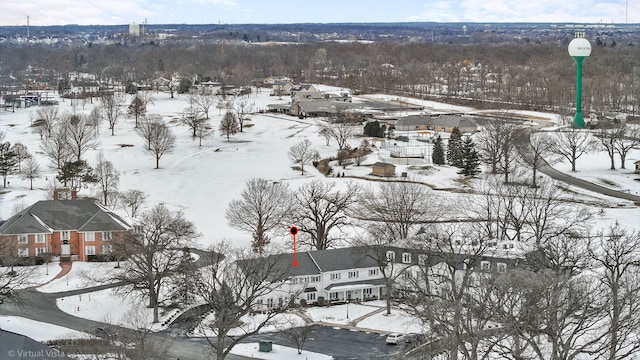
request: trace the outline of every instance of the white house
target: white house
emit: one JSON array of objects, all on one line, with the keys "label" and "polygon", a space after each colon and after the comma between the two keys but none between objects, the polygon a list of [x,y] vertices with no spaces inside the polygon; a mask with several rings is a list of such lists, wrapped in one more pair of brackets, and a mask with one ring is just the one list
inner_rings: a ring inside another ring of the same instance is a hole
[{"label": "white house", "polygon": [[[404,286],[400,272],[412,277],[416,274],[418,265],[439,266],[447,259],[455,259],[456,266],[464,270],[468,265],[468,259],[459,253],[453,256],[433,253],[428,254],[423,251],[398,247],[386,246],[382,247],[354,247],[297,253],[297,267],[293,267],[293,254],[270,255],[269,263],[276,258],[281,267],[285,267],[289,276],[287,280],[274,284],[272,292],[258,299],[257,310],[265,310],[278,308],[291,301],[302,304],[317,304],[321,305],[351,301],[364,301],[385,298],[387,289],[387,282],[385,278],[395,278],[394,282],[399,286]],[[499,271],[508,267],[513,267],[515,263],[513,258],[497,256],[483,256],[475,260],[481,269],[487,271]]]}]

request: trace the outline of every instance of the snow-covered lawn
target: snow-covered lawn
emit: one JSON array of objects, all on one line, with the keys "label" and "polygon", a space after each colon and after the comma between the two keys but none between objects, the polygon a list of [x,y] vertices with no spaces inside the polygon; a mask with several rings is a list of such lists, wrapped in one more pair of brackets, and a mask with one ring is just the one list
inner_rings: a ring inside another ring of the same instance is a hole
[{"label": "snow-covered lawn", "polygon": [[329,360],[334,358],[327,355],[302,350],[302,354],[298,354],[297,349],[273,344],[271,352],[259,352],[259,343],[242,343],[235,346],[231,352],[231,353],[251,358],[269,360],[293,359],[308,360]]},{"label": "snow-covered lawn", "polygon": [[75,338],[89,338],[89,334],[54,325],[20,317],[12,316],[0,316],[0,328],[9,331],[20,334],[26,335],[37,341],[44,342],[51,340]]}]

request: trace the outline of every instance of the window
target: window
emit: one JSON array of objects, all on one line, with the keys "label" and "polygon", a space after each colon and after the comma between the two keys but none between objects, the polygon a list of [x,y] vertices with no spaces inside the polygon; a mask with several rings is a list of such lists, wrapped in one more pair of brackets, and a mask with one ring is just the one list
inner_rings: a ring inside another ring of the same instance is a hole
[{"label": "window", "polygon": [[38,243],[45,243],[45,234],[36,234],[35,237],[35,242]]},{"label": "window", "polygon": [[363,294],[365,297],[369,297],[372,296],[373,292],[373,289],[371,288],[366,288],[364,289],[363,290]]},{"label": "window", "polygon": [[497,271],[500,272],[505,272],[507,269],[507,264],[503,263],[497,263]]},{"label": "window", "polygon": [[358,278],[359,276],[359,272],[357,271],[349,271],[348,276],[350,279],[353,278]]},{"label": "window", "polygon": [[110,232],[102,232],[102,241],[108,241],[112,239],[112,233]]},{"label": "window", "polygon": [[370,269],[369,272],[369,276],[377,276],[379,273],[379,269]]},{"label": "window", "polygon": [[46,253],[46,248],[44,247],[37,247],[36,250],[36,255],[41,255],[45,253]]},{"label": "window", "polygon": [[338,292],[330,292],[329,297],[332,300],[337,300],[338,298]]},{"label": "window", "polygon": [[402,258],[402,262],[405,263],[411,263],[411,254],[409,253],[403,253]]},{"label": "window", "polygon": [[110,254],[112,252],[112,248],[111,245],[103,245],[102,248],[102,254]]},{"label": "window", "polygon": [[387,251],[386,256],[387,260],[391,262],[395,260],[395,252],[391,251]]},{"label": "window", "polygon": [[95,255],[95,246],[87,246],[85,247],[86,255]]},{"label": "window", "polygon": [[407,280],[411,280],[413,277],[413,273],[410,271],[405,271],[403,274],[404,279]]},{"label": "window", "polygon": [[20,234],[22,235],[18,235],[18,244],[27,244],[28,242],[28,235]]},{"label": "window", "polygon": [[463,269],[465,270],[469,269],[473,267],[472,264],[472,260],[470,259],[465,259],[463,262]]},{"label": "window", "polygon": [[332,273],[330,277],[331,280],[340,280],[341,276],[341,274],[339,273]]},{"label": "window", "polygon": [[29,255],[28,248],[20,248],[22,249],[18,249],[18,256],[21,257],[28,257]]},{"label": "window", "polygon": [[419,254],[418,257],[418,264],[421,265],[427,265],[428,260],[427,255],[423,254]]},{"label": "window", "polygon": [[273,298],[269,298],[268,300],[267,298],[267,307],[269,308],[273,308],[274,304],[274,300]]},{"label": "window", "polygon": [[61,240],[70,240],[70,232],[68,231],[61,231]]},{"label": "window", "polygon": [[309,301],[315,301],[316,299],[316,293],[312,292],[311,293],[307,293],[306,296],[306,300]]},{"label": "window", "polygon": [[486,261],[481,261],[481,269],[484,271],[489,271],[491,267],[490,264],[491,266],[490,262]]},{"label": "window", "polygon": [[93,232],[88,232],[84,234],[85,238],[85,241],[90,242],[96,241],[95,240],[95,233]]},{"label": "window", "polygon": [[321,278],[321,276],[310,276],[310,282],[320,282]]}]

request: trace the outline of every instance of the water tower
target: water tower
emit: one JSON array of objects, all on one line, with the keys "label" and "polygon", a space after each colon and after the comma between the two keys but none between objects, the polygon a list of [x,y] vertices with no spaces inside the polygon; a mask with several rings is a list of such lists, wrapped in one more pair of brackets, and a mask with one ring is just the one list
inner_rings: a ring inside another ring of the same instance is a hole
[{"label": "water tower", "polygon": [[576,38],[569,43],[568,49],[569,55],[576,61],[576,111],[573,123],[573,127],[578,128],[584,128],[584,120],[581,109],[582,103],[582,62],[591,54],[591,45],[588,40],[584,38],[584,33],[576,33]]}]

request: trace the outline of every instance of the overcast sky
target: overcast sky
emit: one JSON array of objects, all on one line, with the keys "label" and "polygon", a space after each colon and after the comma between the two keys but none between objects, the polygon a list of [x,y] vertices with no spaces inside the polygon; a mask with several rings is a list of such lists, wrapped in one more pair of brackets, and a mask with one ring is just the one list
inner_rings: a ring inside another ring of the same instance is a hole
[{"label": "overcast sky", "polygon": [[302,23],[365,22],[401,22],[412,21],[447,22],[581,22],[626,23],[640,23],[640,0],[435,0],[278,0],[99,0],[95,1],[77,0],[31,0],[27,1],[13,1],[0,5],[0,25],[25,25],[29,15],[31,25],[97,24],[102,25],[125,24],[133,22],[143,23],[146,18],[149,24],[205,24],[222,23],[231,24],[254,23]]}]

